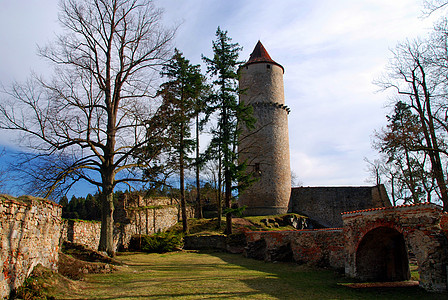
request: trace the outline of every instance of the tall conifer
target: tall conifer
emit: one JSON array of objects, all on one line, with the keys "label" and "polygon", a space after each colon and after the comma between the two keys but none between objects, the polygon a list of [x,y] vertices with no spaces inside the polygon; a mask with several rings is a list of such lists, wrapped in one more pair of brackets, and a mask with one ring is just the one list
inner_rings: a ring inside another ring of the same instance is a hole
[{"label": "tall conifer", "polygon": [[216,34],[216,40],[212,42],[214,55],[213,58],[202,57],[207,65],[207,73],[213,77],[213,90],[211,93],[209,105],[209,114],[215,113],[218,119],[216,128],[212,132],[213,136],[209,148],[209,152],[213,152],[221,159],[224,178],[224,186],[226,213],[226,234],[232,234],[232,221],[231,206],[233,183],[238,182],[243,182],[242,177],[242,171],[244,165],[239,166],[237,162],[237,153],[238,137],[240,133],[239,122],[249,128],[253,128],[255,120],[252,116],[252,107],[239,103],[238,98],[239,91],[238,80],[238,68],[242,62],[238,61],[239,52],[243,49],[236,43],[231,43],[231,39],[227,35],[227,31],[223,31],[218,27]]},{"label": "tall conifer", "polygon": [[172,119],[170,127],[173,138],[172,143],[172,147],[176,155],[175,160],[177,160],[176,164],[179,170],[180,184],[180,195],[183,226],[183,231],[188,232],[185,192],[185,182],[184,177],[185,169],[188,159],[188,155],[195,143],[190,139],[191,135],[190,126],[191,120],[197,116],[197,103],[204,88],[204,76],[201,75],[199,65],[191,65],[179,50],[175,49],[175,53],[169,62],[163,68],[162,75],[167,77],[168,81],[163,84],[159,93],[163,99],[163,108],[170,112]]}]

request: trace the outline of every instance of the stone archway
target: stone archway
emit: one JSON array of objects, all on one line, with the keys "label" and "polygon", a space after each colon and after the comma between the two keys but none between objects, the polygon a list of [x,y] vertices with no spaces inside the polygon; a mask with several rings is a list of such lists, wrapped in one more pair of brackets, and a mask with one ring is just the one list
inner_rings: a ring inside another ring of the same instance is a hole
[{"label": "stone archway", "polygon": [[409,262],[404,238],[401,233],[394,229],[386,227],[378,227],[368,232],[363,238],[359,244],[356,253],[356,267],[357,277],[362,280],[371,281],[402,281],[410,279]]},{"label": "stone archway", "polygon": [[448,215],[442,211],[441,207],[430,203],[362,210],[344,213],[342,217],[344,225],[343,229],[345,241],[345,272],[347,276],[364,280],[386,281],[407,280],[409,276],[407,249],[411,250],[415,255],[418,263],[420,278],[419,282],[420,286],[429,291],[447,291],[448,243]]}]

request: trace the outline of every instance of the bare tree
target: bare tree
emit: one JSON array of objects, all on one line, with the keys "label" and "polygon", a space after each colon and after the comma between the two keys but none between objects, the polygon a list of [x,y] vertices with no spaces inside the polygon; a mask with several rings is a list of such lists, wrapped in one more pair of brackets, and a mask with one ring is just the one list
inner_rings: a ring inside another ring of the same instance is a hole
[{"label": "bare tree", "polygon": [[375,185],[379,185],[382,184],[383,166],[383,162],[378,159],[373,160],[375,161],[371,161],[366,157],[365,156],[364,160],[367,164],[367,168],[370,175],[369,182],[372,181]]},{"label": "bare tree", "polygon": [[[446,169],[444,165],[447,157],[446,138],[447,129],[445,116],[447,112],[446,99],[446,78],[448,74],[446,50],[448,50],[446,40],[441,32],[437,33],[434,36],[426,40],[407,41],[398,45],[393,53],[394,57],[391,61],[388,74],[385,78],[376,83],[385,89],[394,89],[397,93],[395,107],[402,106],[400,116],[406,111],[409,116],[399,122],[393,120],[388,130],[383,137],[383,147],[384,152],[404,153],[407,163],[401,166],[407,166],[408,173],[408,177],[418,175],[414,171],[418,169],[420,174],[424,174],[423,169],[427,164],[430,170],[426,173],[431,175],[437,185],[437,193],[444,206],[444,210],[448,210],[448,194],[446,182]],[[415,186],[412,187],[415,202],[420,198],[416,195],[423,192]],[[407,182],[418,182],[414,179]],[[427,158],[430,163],[424,163]],[[391,155],[391,159],[397,158]]]},{"label": "bare tree", "polygon": [[448,4],[448,1],[444,0],[426,0],[424,1],[423,2],[423,11],[424,15],[428,16],[435,12],[436,11],[446,8]]},{"label": "bare tree", "polygon": [[[84,180],[98,187],[102,195],[102,223],[99,249],[113,256],[113,191],[117,184],[142,180],[133,173],[138,167],[148,167],[161,149],[162,139],[157,139],[165,130],[166,117],[160,115],[159,105],[154,99],[155,89],[154,80],[159,73],[159,68],[171,54],[170,42],[173,38],[175,30],[164,29],[161,24],[162,11],[155,8],[151,0],[61,0],[59,20],[65,31],[63,35],[58,36],[54,44],[39,49],[40,55],[55,66],[56,73],[52,81],[35,76],[25,84],[15,84],[7,92],[11,101],[0,104],[0,128],[21,131],[28,139],[28,147],[33,150],[34,157],[42,157],[47,163],[41,167],[50,175],[43,178],[45,183],[44,196],[50,196],[60,184],[69,185],[78,180]],[[152,144],[152,155],[142,155],[142,147]]]},{"label": "bare tree", "polygon": [[293,171],[291,171],[291,186],[296,187],[301,187],[303,186],[303,182],[299,179],[298,175]]}]

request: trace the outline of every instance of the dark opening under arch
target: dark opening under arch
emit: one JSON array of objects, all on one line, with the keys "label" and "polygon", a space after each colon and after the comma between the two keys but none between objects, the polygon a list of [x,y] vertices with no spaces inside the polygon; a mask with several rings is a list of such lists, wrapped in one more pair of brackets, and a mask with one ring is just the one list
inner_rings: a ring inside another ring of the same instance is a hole
[{"label": "dark opening under arch", "polygon": [[384,227],[380,227],[370,231],[364,236],[359,245],[356,254],[356,269],[357,277],[362,280],[375,281],[401,281],[410,279],[409,262],[405,243],[403,235],[395,229]]}]

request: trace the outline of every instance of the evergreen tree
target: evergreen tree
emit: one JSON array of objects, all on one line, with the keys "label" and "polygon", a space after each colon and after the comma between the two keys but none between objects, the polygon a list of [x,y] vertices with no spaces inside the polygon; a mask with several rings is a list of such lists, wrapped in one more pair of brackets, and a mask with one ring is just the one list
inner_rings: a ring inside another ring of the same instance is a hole
[{"label": "evergreen tree", "polygon": [[203,90],[205,78],[200,74],[200,65],[191,65],[189,61],[185,58],[179,50],[175,49],[175,53],[169,62],[163,68],[162,75],[167,77],[168,81],[163,83],[159,92],[163,99],[162,107],[171,112],[172,118],[170,129],[172,136],[172,148],[176,154],[171,157],[175,159],[175,164],[179,170],[180,184],[180,196],[183,226],[183,231],[188,233],[188,227],[186,210],[185,187],[185,178],[184,180],[185,167],[188,161],[188,154],[194,146],[194,142],[191,138],[190,124],[192,119],[198,114],[197,104]]},{"label": "evergreen tree", "polygon": [[240,132],[239,123],[243,124],[248,128],[253,128],[255,120],[252,116],[252,107],[238,101],[239,88],[238,85],[238,67],[242,64],[238,60],[239,52],[243,49],[236,43],[231,43],[231,39],[227,35],[227,31],[223,31],[218,27],[216,34],[216,39],[213,43],[213,58],[202,57],[207,65],[207,71],[213,78],[213,90],[210,97],[209,114],[213,112],[217,114],[218,121],[216,128],[212,131],[213,135],[208,152],[214,152],[221,159],[224,178],[224,185],[226,213],[226,233],[231,235],[232,231],[231,201],[232,199],[232,183],[237,182],[244,184],[248,182],[249,178],[242,178],[245,165],[238,165],[237,160],[237,151],[238,139]]}]

